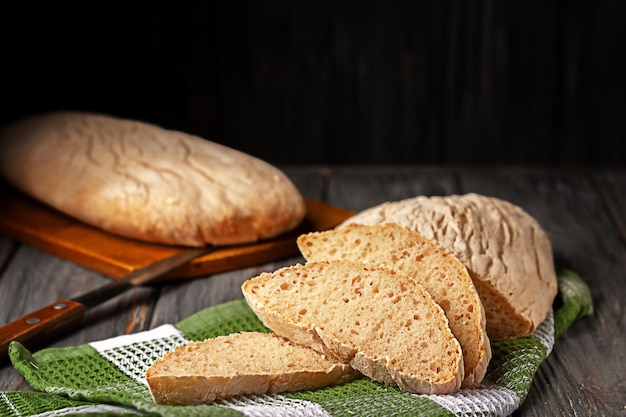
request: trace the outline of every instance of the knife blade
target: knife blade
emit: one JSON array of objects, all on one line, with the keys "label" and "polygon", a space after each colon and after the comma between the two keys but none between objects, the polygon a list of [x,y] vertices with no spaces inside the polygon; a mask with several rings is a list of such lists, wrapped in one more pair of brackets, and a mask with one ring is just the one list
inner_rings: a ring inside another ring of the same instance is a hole
[{"label": "knife blade", "polygon": [[136,286],[145,284],[182,265],[199,256],[206,254],[211,251],[212,247],[201,247],[185,249],[169,257],[134,271],[122,278],[106,285],[73,298],[61,300],[28,314],[0,327],[0,362],[7,356],[9,346],[12,341],[17,341],[26,345],[43,336],[51,337],[55,331],[59,331],[77,323],[81,321],[86,311]]}]

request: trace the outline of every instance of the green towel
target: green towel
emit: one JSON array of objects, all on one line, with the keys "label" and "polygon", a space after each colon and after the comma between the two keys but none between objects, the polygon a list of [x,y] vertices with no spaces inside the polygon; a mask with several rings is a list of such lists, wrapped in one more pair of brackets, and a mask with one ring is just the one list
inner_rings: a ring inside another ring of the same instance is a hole
[{"label": "green towel", "polygon": [[508,416],[524,401],[537,369],[551,351],[555,340],[576,320],[593,313],[591,295],[585,283],[572,271],[562,270],[558,272],[559,292],[554,310],[531,336],[505,341],[492,341],[493,354],[484,383],[478,389],[466,389],[452,395],[412,395],[372,381],[366,378],[342,385],[311,391],[237,398],[205,406],[176,407],[158,405],[154,403],[144,378],[145,371],[152,362],[174,347],[191,340],[199,340],[240,331],[268,331],[250,310],[243,299],[204,309],[174,325],[163,325],[152,330],[73,347],[44,349],[33,354],[16,342],[11,344],[9,352],[12,363],[35,391],[0,391],[0,415],[13,417],[42,415],[49,416],[103,415],[110,416],[140,415],[161,416],[231,416],[238,415],[261,416],[352,416],[359,415],[386,416],[396,415],[435,416]]}]

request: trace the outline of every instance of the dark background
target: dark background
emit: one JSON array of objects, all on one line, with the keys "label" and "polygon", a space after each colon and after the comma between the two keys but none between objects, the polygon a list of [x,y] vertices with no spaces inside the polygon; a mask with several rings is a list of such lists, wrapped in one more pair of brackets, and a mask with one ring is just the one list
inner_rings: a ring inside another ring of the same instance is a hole
[{"label": "dark background", "polygon": [[28,3],[3,5],[0,21],[2,124],[26,115],[49,110],[86,110],[146,121],[220,142],[276,164],[410,164],[414,163],[586,165],[626,165],[626,44],[626,0],[577,1],[356,1],[225,0],[221,1],[117,2]]}]

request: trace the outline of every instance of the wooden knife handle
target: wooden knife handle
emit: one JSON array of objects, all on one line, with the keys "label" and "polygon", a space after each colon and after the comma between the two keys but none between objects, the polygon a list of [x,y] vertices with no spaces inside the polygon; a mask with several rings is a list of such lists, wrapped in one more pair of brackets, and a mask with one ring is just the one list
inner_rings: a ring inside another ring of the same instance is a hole
[{"label": "wooden knife handle", "polygon": [[83,304],[70,300],[62,300],[30,313],[5,325],[0,327],[0,361],[7,356],[9,344],[13,341],[17,341],[24,344],[30,343],[52,331],[58,330],[64,326],[74,323],[83,318],[86,308]]}]

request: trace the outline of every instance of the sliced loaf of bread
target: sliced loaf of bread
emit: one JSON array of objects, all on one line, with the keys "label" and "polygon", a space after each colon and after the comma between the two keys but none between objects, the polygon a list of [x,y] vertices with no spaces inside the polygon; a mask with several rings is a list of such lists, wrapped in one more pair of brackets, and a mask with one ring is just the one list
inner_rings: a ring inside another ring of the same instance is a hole
[{"label": "sliced loaf of bread", "polygon": [[455,392],[460,388],[464,373],[461,347],[451,331],[445,314],[423,287],[403,272],[350,261],[323,261],[295,265],[264,273],[245,282],[242,287],[243,294],[251,308],[267,327],[296,343],[307,346],[345,362],[372,379],[414,393],[442,394]]},{"label": "sliced loaf of bread", "polygon": [[399,223],[419,232],[425,237],[436,240],[456,256],[467,267],[485,308],[488,335],[492,339],[514,338],[529,335],[548,315],[557,292],[557,285],[551,244],[547,233],[533,217],[520,207],[507,201],[492,197],[471,193],[466,195],[435,196],[431,197],[423,196],[385,203],[365,210],[346,220],[340,227],[351,224]]},{"label": "sliced loaf of bread", "polygon": [[462,347],[465,367],[465,377],[462,387],[473,387],[479,385],[485,375],[491,356],[490,342],[487,336],[485,315],[481,301],[466,268],[457,258],[435,241],[426,238],[417,232],[397,224],[388,223],[384,224],[366,225],[352,224],[343,228],[301,235],[297,240],[298,247],[307,261],[342,260],[342,259],[378,265],[404,272],[423,286],[443,309],[449,321],[451,329]]},{"label": "sliced loaf of bread", "polygon": [[156,403],[167,405],[198,405],[240,395],[262,394],[322,388],[327,386],[351,381],[362,376],[348,365],[303,346],[297,345],[278,335],[256,332],[242,332],[191,343],[176,348],[153,363],[146,372],[146,380]]}]

